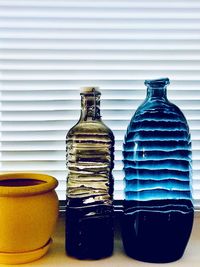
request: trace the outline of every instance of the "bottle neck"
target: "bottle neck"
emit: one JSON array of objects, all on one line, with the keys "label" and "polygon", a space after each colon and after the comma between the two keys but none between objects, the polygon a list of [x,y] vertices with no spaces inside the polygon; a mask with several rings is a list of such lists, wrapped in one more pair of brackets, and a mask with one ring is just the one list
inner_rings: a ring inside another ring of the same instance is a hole
[{"label": "bottle neck", "polygon": [[148,86],[147,89],[147,98],[150,99],[167,99],[167,92],[166,87],[161,87],[155,88]]},{"label": "bottle neck", "polygon": [[145,79],[145,84],[147,87],[147,99],[154,99],[167,100],[167,86],[170,82],[168,78],[160,78],[162,79],[146,80]]},{"label": "bottle neck", "polygon": [[101,119],[100,112],[100,95],[98,95],[92,94],[94,95],[88,94],[90,95],[82,95],[81,98],[81,113],[80,120],[83,121],[90,121],[99,120]]}]

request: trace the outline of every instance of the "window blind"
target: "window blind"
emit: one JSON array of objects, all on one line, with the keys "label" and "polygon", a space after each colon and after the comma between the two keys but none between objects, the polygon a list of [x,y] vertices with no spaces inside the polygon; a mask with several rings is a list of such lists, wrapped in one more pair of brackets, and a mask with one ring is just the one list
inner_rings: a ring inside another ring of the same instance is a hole
[{"label": "window blind", "polygon": [[80,106],[79,88],[85,86],[99,86],[102,93],[101,107],[103,120],[113,131],[115,135],[115,167],[113,173],[115,180],[115,199],[123,199],[122,143],[127,126],[134,112],[145,97],[144,79],[167,77],[171,78],[171,84],[168,89],[168,98],[182,109],[189,123],[192,136],[193,150],[193,179],[192,183],[195,206],[200,208],[200,0],[142,0],[138,1],[130,0],[29,0],[0,0],[0,155],[0,167],[2,172],[13,171],[28,171],[43,172],[55,176],[59,181],[57,192],[61,200],[65,199],[65,190],[67,173],[65,163],[65,138],[67,131],[79,120]]}]

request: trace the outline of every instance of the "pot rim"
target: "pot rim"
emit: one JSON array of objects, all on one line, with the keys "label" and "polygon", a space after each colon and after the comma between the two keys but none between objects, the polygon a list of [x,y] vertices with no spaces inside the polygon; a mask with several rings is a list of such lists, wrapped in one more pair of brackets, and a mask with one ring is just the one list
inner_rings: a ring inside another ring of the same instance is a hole
[{"label": "pot rim", "polygon": [[0,197],[4,196],[8,197],[12,197],[14,196],[18,197],[25,196],[29,196],[46,193],[46,192],[54,190],[57,187],[58,183],[57,179],[52,176],[45,174],[40,173],[24,172],[10,172],[6,173],[0,173],[0,181],[9,180],[15,180],[19,179],[21,180],[23,179],[43,181],[39,184],[19,186],[1,186],[0,184]]}]

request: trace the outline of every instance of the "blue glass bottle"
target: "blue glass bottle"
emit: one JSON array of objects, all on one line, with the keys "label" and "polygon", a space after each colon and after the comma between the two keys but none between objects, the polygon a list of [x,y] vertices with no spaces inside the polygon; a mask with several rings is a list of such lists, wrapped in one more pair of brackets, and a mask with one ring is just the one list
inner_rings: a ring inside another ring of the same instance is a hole
[{"label": "blue glass bottle", "polygon": [[166,88],[169,83],[169,78],[154,80],[146,80],[145,84],[147,87],[147,96],[145,100],[137,110],[130,122],[125,137],[123,153],[124,160],[125,184],[125,189],[124,212],[122,223],[122,236],[125,251],[129,256],[142,261],[162,263],[178,260],[183,254],[189,239],[192,228],[194,211],[191,196],[190,184],[191,174],[191,142],[188,124],[183,114],[178,107],[168,101],[166,94]]}]

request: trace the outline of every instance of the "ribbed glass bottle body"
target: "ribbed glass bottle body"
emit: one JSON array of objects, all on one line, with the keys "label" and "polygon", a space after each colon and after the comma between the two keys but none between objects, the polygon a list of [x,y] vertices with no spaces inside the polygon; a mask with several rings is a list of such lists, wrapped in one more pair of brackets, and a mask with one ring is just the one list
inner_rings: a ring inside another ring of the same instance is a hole
[{"label": "ribbed glass bottle body", "polygon": [[190,184],[192,171],[191,148],[191,143],[189,129],[187,122],[183,114],[178,107],[167,100],[166,95],[166,85],[169,81],[164,79],[155,81],[147,81],[148,85],[147,97],[143,104],[138,108],[129,125],[125,137],[123,154],[124,158],[125,186],[125,192],[123,228],[123,239],[126,252],[132,257],[146,261],[155,262],[167,262],[175,260],[181,257],[184,251],[188,241],[192,227],[193,219],[193,209]]},{"label": "ribbed glass bottle body", "polygon": [[[84,100],[82,99],[85,104],[82,105],[82,115],[80,121],[67,133],[67,164],[68,168],[67,189],[66,233],[66,249],[69,254],[78,258],[100,258],[108,256],[112,254],[113,246],[113,179],[112,174],[114,155],[114,137],[111,130],[101,121],[99,111],[99,102],[95,100],[96,97],[84,95]],[[94,112],[97,108],[97,113]]]}]

